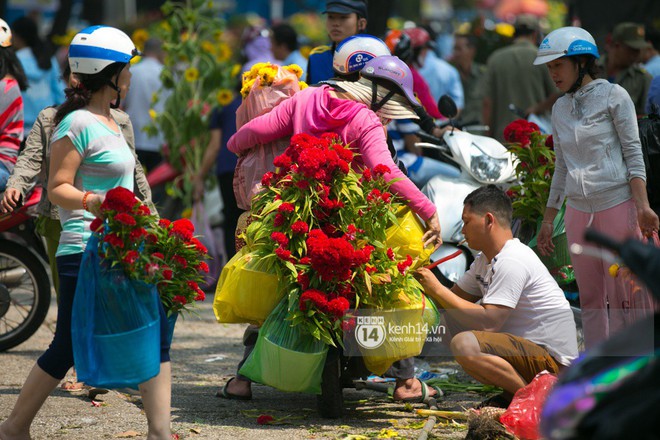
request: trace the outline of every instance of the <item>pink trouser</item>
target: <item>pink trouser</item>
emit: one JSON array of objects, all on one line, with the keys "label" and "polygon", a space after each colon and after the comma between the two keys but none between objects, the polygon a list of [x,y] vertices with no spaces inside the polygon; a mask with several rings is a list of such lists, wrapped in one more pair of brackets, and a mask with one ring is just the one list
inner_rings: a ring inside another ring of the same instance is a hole
[{"label": "pink trouser", "polygon": [[[590,348],[614,333],[653,312],[653,304],[646,289],[642,288],[626,271],[620,271],[616,279],[609,275],[610,263],[594,256],[570,254],[578,285],[584,335],[585,348]],[[583,212],[567,206],[565,217],[565,227],[569,246],[573,243],[589,246],[595,246],[584,241],[584,233],[587,228],[591,227],[617,240],[622,240],[631,237],[641,239],[642,235],[638,225],[636,208],[633,200],[631,199],[614,207],[594,213]]]}]

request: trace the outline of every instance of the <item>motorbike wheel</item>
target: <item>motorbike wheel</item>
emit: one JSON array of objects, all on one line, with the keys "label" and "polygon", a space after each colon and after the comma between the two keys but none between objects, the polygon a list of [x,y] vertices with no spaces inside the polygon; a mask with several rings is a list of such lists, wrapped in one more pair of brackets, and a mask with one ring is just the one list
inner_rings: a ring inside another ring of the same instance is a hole
[{"label": "motorbike wheel", "polygon": [[343,416],[343,394],[341,356],[338,350],[331,348],[328,353],[322,375],[321,394],[317,396],[317,408],[320,416],[324,418],[329,418],[334,419]]},{"label": "motorbike wheel", "polygon": [[35,333],[46,317],[50,303],[50,282],[48,274],[42,262],[32,252],[9,241],[0,240],[0,352],[5,351],[18,345],[25,341]]}]

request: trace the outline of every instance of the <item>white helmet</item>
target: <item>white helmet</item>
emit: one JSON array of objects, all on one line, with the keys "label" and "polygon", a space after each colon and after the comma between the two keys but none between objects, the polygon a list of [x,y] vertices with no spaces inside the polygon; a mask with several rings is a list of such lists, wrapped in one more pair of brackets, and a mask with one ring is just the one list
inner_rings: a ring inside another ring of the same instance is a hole
[{"label": "white helmet", "polygon": [[554,31],[547,35],[541,43],[538,49],[536,58],[532,64],[537,65],[544,64],[559,58],[567,56],[590,55],[599,59],[598,49],[594,39],[590,33],[583,29],[578,27],[564,27]]},{"label": "white helmet", "polygon": [[116,62],[129,63],[131,59],[140,54],[135,45],[125,33],[118,29],[107,26],[91,26],[81,31],[75,35],[69,48],[69,62],[72,73],[93,74],[100,72],[106,67]]},{"label": "white helmet", "polygon": [[358,34],[345,39],[337,45],[333,57],[333,67],[334,71],[342,75],[348,75],[355,72],[359,72],[369,60],[378,56],[391,55],[390,51],[385,43],[378,38],[370,35],[362,34]]},{"label": "white helmet", "polygon": [[0,19],[0,47],[8,47],[12,46],[12,33],[10,28],[8,24],[4,20]]}]

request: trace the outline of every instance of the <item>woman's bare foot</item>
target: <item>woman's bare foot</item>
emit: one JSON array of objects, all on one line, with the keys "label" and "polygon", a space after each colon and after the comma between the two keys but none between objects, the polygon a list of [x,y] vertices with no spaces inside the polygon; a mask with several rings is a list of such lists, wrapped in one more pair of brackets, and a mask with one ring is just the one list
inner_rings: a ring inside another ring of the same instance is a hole
[{"label": "woman's bare foot", "polygon": [[7,425],[7,421],[0,424],[0,440],[31,440],[31,437],[29,433],[18,433],[11,431]]}]

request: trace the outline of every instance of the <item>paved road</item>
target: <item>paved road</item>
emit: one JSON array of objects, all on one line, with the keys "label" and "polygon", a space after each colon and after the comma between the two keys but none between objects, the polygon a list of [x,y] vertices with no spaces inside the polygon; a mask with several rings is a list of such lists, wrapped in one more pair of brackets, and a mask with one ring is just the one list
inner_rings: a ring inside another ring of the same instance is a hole
[{"label": "paved road", "polygon": [[[338,420],[321,419],[316,412],[316,396],[285,393],[264,386],[253,387],[254,400],[247,402],[230,401],[214,397],[218,387],[233,375],[242,351],[241,339],[244,325],[221,325],[216,323],[211,308],[212,294],[199,309],[199,316],[190,316],[177,322],[172,349],[173,386],[172,391],[172,429],[183,439],[297,439],[346,438],[350,435],[363,435],[374,438],[385,429],[393,429],[402,438],[417,438],[421,419],[416,417],[403,405],[389,401],[385,395],[370,391],[344,390],[347,406],[346,416]],[[70,393],[57,389],[48,400],[34,422],[32,433],[34,439],[79,439],[146,438],[146,421],[139,398],[113,391],[99,398],[101,406],[94,406],[85,393]],[[56,306],[52,305],[47,321],[30,340],[8,352],[0,353],[0,422],[8,416],[26,376],[35,361],[50,342]],[[480,400],[482,395],[451,395],[441,409],[456,410]],[[435,438],[460,439],[465,437],[465,428],[439,426],[434,430]],[[259,414],[269,414],[277,418],[288,417],[288,424],[261,426],[255,422]]]}]

